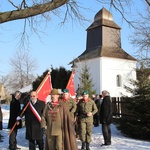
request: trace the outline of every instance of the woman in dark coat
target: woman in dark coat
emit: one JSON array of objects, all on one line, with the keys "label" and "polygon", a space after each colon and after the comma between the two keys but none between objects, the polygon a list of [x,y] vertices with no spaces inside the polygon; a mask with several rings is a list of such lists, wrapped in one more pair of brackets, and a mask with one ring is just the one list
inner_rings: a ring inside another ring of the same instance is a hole
[{"label": "woman in dark coat", "polygon": [[[13,96],[12,94],[12,99],[10,103],[10,115],[8,125],[8,129],[11,129],[17,120],[16,120],[17,118],[20,114],[21,109],[20,107],[20,103],[19,101],[21,97],[21,93],[20,91],[16,91],[14,94]],[[17,142],[16,138],[18,129],[21,128],[21,124],[17,125],[16,125],[14,129],[10,135],[9,136],[9,149],[11,150],[15,150],[17,147]]]},{"label": "woman in dark coat", "polygon": [[104,90],[103,92],[102,90],[102,95],[103,99],[100,110],[100,122],[102,125],[102,131],[104,139],[104,144],[102,144],[102,146],[109,145],[111,145],[111,130],[110,125],[112,121],[112,105],[109,93],[108,91]]}]

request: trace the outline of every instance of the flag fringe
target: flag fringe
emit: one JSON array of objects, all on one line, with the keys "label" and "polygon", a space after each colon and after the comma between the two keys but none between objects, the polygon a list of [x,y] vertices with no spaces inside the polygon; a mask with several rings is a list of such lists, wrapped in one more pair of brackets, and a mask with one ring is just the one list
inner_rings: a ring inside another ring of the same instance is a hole
[{"label": "flag fringe", "polygon": [[43,80],[38,87],[36,91],[38,93],[41,89],[49,76],[50,76],[49,71],[46,76],[45,76]]}]

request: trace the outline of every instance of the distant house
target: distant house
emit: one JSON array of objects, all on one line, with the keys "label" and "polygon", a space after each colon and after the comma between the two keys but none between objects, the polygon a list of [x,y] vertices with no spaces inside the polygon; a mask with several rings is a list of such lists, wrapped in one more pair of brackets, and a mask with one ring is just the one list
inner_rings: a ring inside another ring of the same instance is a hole
[{"label": "distant house", "polygon": [[19,90],[19,91],[23,93],[26,92],[30,92],[33,88],[32,89],[32,84],[31,84],[27,86],[26,86]]},{"label": "distant house", "polygon": [[75,77],[74,76],[75,82],[75,89],[77,89],[80,85],[80,81],[79,79],[82,69],[85,65],[85,64],[88,66],[91,77],[94,85],[93,90],[96,90],[96,93],[100,95],[103,90],[107,90],[109,91],[111,96],[114,97],[121,97],[123,93],[125,96],[130,96],[130,92],[129,94],[124,88],[124,85],[129,86],[130,86],[129,81],[131,79],[136,80],[136,66],[137,60],[133,57],[124,51],[121,46],[121,38],[120,34],[121,28],[113,21],[113,17],[111,13],[107,10],[103,8],[95,15],[94,20],[94,21],[87,29],[87,34],[86,47],[85,51],[71,62],[71,63],[75,62],[76,66],[77,65]]},{"label": "distant house", "polygon": [[7,99],[6,98],[6,93],[4,85],[1,83],[0,84],[0,101]]}]

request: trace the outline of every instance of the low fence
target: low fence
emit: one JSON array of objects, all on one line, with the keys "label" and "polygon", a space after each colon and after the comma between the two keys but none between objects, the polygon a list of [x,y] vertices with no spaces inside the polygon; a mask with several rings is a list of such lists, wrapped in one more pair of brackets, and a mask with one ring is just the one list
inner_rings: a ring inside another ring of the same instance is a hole
[{"label": "low fence", "polygon": [[122,97],[112,97],[112,107],[113,117],[129,116],[130,116],[130,114],[127,110],[127,103],[128,103],[126,99]]}]

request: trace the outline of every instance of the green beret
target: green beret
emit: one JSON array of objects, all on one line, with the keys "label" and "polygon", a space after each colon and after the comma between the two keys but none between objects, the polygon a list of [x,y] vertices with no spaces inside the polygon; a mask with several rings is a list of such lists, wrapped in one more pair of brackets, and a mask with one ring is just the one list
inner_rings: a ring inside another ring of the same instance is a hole
[{"label": "green beret", "polygon": [[87,95],[88,93],[88,91],[86,90],[81,94],[83,95]]},{"label": "green beret", "polygon": [[64,93],[69,93],[69,90],[68,89],[64,89],[63,92]]}]

